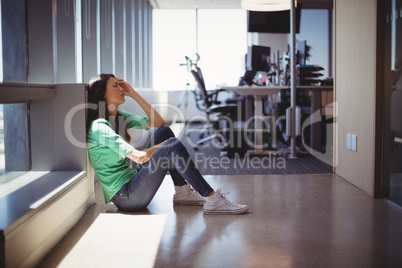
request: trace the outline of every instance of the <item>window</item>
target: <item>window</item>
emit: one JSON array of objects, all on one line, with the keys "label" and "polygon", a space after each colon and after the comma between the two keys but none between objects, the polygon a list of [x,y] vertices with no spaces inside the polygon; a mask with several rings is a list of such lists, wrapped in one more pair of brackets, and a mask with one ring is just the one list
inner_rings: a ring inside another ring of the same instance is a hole
[{"label": "window", "polygon": [[28,134],[28,104],[0,104],[0,184],[6,183],[16,178],[30,170],[30,150]]},{"label": "window", "polygon": [[231,85],[237,85],[241,76],[243,76],[245,69],[245,55],[247,52],[247,14],[245,10],[212,10],[207,9],[199,11],[199,42],[198,46],[201,59],[198,65],[202,68],[207,88],[214,88],[218,85],[224,84]]},{"label": "window", "polygon": [[185,89],[187,83],[194,84],[194,80],[191,75],[181,63],[185,63],[185,56],[193,58],[197,51],[201,58],[197,65],[202,68],[207,88],[213,88],[220,84],[237,85],[240,77],[244,74],[244,56],[247,51],[247,16],[246,11],[240,9],[226,10],[221,9],[217,10],[204,9],[200,10],[180,10],[158,9],[153,11],[153,38],[154,42],[153,51],[153,84],[155,90],[180,90]]}]

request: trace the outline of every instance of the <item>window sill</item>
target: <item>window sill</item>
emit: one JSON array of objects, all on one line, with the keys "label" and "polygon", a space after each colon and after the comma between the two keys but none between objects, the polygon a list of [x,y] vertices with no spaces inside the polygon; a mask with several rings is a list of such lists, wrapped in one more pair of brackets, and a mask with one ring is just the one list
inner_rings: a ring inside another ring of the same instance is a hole
[{"label": "window sill", "polygon": [[[0,230],[5,230],[10,231],[27,219],[32,216],[43,207],[50,203],[66,192],[86,177],[86,171],[55,171],[51,172],[29,172],[9,183],[0,186]],[[17,188],[18,179],[21,179],[20,183],[24,186]]]},{"label": "window sill", "polygon": [[27,102],[37,100],[45,100],[54,99],[56,92],[55,85],[51,84],[44,84],[22,83],[8,82],[0,83],[1,96],[0,97],[0,103],[16,103]]}]

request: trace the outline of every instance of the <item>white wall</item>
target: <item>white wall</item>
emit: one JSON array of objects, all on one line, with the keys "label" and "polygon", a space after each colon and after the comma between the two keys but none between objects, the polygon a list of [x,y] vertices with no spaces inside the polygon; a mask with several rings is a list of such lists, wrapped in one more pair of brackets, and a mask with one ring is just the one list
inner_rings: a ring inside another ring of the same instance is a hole
[{"label": "white wall", "polygon": [[[376,87],[377,79],[376,72],[377,64],[376,60],[377,24],[376,18],[377,14],[377,0],[336,0],[335,5],[335,27],[336,31],[335,50],[335,97],[338,102],[337,115],[336,153],[333,158],[338,159],[338,164],[335,168],[336,174],[373,196],[380,194],[375,192],[375,172],[376,142],[375,130],[380,126],[376,126]],[[346,149],[346,141],[347,133],[357,135],[357,152]]]},{"label": "white wall", "polygon": [[279,55],[282,56],[284,52],[288,51],[287,50],[288,40],[288,34],[272,33],[249,33],[248,36],[248,46],[255,45],[267,46],[271,48],[271,54],[277,51],[279,51]]},{"label": "white wall", "polygon": [[[86,170],[86,152],[85,143],[86,139],[85,126],[85,109],[79,109],[76,113],[72,113],[75,107],[82,106],[85,102],[85,93],[84,84],[58,84],[55,89],[56,91],[55,98],[50,100],[31,101],[31,142],[32,164],[32,171],[67,171],[71,170],[76,171]],[[73,117],[67,122],[67,128],[64,127],[69,114]],[[82,146],[82,148],[71,142],[78,141]]]}]

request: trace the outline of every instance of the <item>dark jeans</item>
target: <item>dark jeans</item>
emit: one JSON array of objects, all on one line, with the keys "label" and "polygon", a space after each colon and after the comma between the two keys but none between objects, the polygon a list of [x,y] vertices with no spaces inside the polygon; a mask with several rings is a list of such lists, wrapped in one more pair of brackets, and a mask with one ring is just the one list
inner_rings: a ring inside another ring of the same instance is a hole
[{"label": "dark jeans", "polygon": [[129,211],[133,211],[145,209],[155,195],[167,173],[169,171],[175,186],[183,186],[187,182],[195,188],[202,196],[206,196],[214,190],[209,185],[204,179],[190,157],[187,150],[178,139],[174,138],[174,134],[169,127],[163,126],[155,131],[151,138],[151,145],[158,144],[163,141],[167,140],[155,153],[151,159],[143,165],[137,174],[130,182],[125,184],[116,194],[112,199],[114,203],[120,210]]}]

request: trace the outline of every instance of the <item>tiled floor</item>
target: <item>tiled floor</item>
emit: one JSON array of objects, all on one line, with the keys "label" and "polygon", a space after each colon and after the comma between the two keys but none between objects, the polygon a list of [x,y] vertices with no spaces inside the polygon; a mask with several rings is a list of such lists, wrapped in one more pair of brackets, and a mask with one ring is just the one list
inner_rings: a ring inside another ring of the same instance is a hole
[{"label": "tiled floor", "polygon": [[[402,210],[381,199],[374,199],[357,188],[335,175],[329,174],[319,175],[247,175],[205,176],[213,187],[222,188],[224,192],[230,192],[229,199],[248,204],[251,210],[248,214],[233,216],[219,216],[203,215],[201,207],[172,206],[173,185],[168,176],[146,212],[121,215],[112,204],[104,205],[100,186],[96,185],[97,203],[76,227],[41,263],[39,267],[77,267],[74,258],[78,259],[82,267],[110,267],[111,261],[114,267],[288,267],[400,267],[402,260]],[[120,237],[109,237],[104,231],[115,229],[127,234]],[[159,225],[150,225],[137,215],[143,215],[152,221],[158,220]],[[149,248],[155,250],[155,254],[142,255],[140,250]],[[127,263],[127,257],[132,260],[142,260],[137,266]],[[118,222],[105,224],[105,218],[113,219],[113,215]],[[143,232],[143,235],[129,235]]]}]

